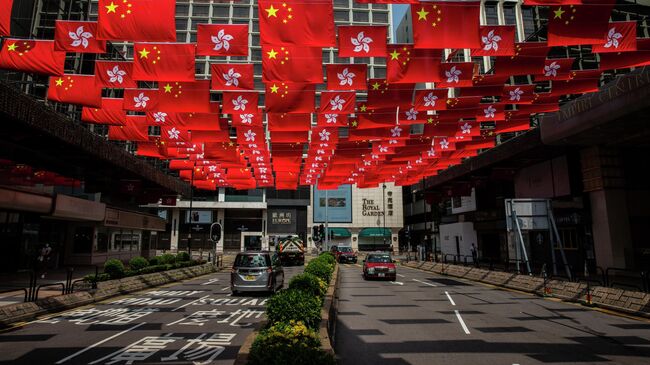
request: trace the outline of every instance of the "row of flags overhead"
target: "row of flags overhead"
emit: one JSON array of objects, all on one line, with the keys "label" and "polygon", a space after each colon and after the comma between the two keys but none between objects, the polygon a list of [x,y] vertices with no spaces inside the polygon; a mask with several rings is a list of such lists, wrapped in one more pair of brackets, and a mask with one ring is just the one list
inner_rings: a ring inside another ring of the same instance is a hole
[{"label": "row of flags overhead", "polygon": [[[650,63],[650,39],[636,39],[636,22],[609,22],[614,0],[524,1],[524,5],[549,7],[548,40],[544,42],[517,42],[515,26],[480,25],[480,3],[476,1],[441,2],[399,1],[356,1],[360,3],[410,4],[415,44],[388,44],[387,26],[335,26],[332,0],[294,1],[258,0],[258,7],[264,100],[256,89],[253,63],[211,63],[211,80],[195,80],[196,56],[248,56],[249,26],[233,24],[198,24],[196,44],[176,42],[175,0],[99,0],[98,22],[56,21],[54,40],[4,39],[0,51],[0,68],[49,75],[48,100],[83,106],[82,121],[108,125],[110,139],[137,142],[139,155],[167,160],[180,177],[205,190],[227,186],[243,189],[274,186],[279,189],[293,189],[302,184],[317,184],[323,190],[350,183],[369,188],[388,180],[406,186],[494,146],[496,134],[529,130],[531,115],[558,111],[560,96],[597,91],[602,70],[641,66]],[[132,61],[96,60],[94,75],[64,74],[65,53],[105,54],[107,41],[133,41]],[[551,46],[588,45],[601,57],[600,70],[575,71],[573,58],[547,58]],[[386,78],[369,80],[367,64],[323,64],[323,48],[338,47],[338,57],[380,57],[386,59]],[[474,62],[447,62],[442,49],[469,48],[471,56],[494,56],[492,73],[482,75]],[[0,13],[0,35],[9,36],[9,12]],[[531,84],[510,84],[510,76],[531,75]],[[101,97],[108,87],[121,97]],[[11,9],[11,0],[0,0],[1,9]],[[211,91],[221,92],[220,102],[211,100]],[[423,125],[422,133],[411,134],[413,125]],[[159,127],[160,135],[151,135],[151,127]],[[427,89],[415,85],[427,82],[434,86]],[[340,127],[347,127],[347,135],[339,135]],[[357,99],[357,91],[368,95]],[[144,80],[150,87],[139,88]]]}]

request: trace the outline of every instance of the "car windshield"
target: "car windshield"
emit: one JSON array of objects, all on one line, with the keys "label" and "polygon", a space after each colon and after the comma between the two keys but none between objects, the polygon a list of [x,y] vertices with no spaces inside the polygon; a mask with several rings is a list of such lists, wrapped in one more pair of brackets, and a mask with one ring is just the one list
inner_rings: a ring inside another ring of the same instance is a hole
[{"label": "car windshield", "polygon": [[353,252],[351,247],[340,247],[339,250],[339,252]]},{"label": "car windshield", "polygon": [[270,260],[268,255],[257,254],[255,255],[238,255],[235,260],[234,267],[265,267],[270,266]]},{"label": "car windshield", "polygon": [[392,261],[389,255],[371,255],[367,257],[367,262],[374,263],[391,263]]}]

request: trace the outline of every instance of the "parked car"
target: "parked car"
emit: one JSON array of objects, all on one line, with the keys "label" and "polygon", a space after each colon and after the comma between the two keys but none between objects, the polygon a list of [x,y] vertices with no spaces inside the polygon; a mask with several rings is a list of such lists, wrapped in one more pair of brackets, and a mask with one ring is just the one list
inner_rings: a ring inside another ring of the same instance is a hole
[{"label": "parked car", "polygon": [[357,253],[351,248],[353,247],[345,246],[339,246],[335,252],[335,256],[336,260],[340,263],[357,263]]},{"label": "parked car", "polygon": [[363,270],[363,278],[366,280],[373,278],[396,280],[396,266],[394,261],[389,253],[379,252],[368,254],[364,261]]},{"label": "parked car", "polygon": [[274,292],[282,288],[284,284],[284,271],[277,253],[265,251],[238,253],[235,259],[231,271],[231,290],[233,294],[244,292],[254,292],[265,291]]}]

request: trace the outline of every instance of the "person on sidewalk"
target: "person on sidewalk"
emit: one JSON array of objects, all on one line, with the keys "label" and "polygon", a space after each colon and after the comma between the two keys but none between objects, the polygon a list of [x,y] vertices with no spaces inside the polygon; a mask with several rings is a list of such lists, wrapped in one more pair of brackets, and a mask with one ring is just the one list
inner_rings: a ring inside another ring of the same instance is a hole
[{"label": "person on sidewalk", "polygon": [[473,265],[478,267],[478,251],[476,246],[475,243],[472,243],[471,246],[471,252]]},{"label": "person on sidewalk", "polygon": [[44,279],[47,273],[47,269],[50,258],[52,252],[52,248],[50,247],[49,243],[46,243],[44,247],[41,248],[39,255],[37,259],[39,267],[39,271],[41,272],[41,279]]}]

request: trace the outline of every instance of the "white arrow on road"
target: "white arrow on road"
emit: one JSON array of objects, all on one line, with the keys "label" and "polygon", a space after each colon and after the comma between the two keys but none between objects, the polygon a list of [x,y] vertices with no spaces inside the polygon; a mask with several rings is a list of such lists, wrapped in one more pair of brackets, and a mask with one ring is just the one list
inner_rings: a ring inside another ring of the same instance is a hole
[{"label": "white arrow on road", "polygon": [[402,282],[394,281],[390,281],[392,284],[399,285],[403,286],[405,284]]}]

